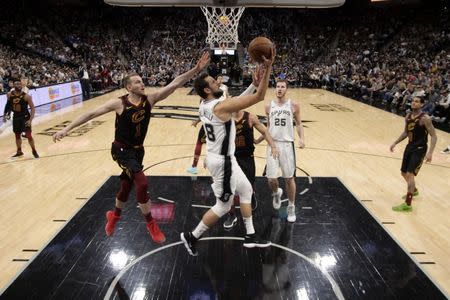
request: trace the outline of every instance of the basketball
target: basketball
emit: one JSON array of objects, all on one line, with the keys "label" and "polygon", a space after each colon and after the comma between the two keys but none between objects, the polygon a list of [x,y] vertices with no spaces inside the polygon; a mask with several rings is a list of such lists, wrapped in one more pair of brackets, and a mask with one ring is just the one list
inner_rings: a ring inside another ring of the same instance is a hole
[{"label": "basketball", "polygon": [[255,37],[250,43],[248,47],[248,50],[249,54],[253,61],[261,63],[263,60],[262,56],[267,57],[265,58],[269,59],[271,55],[271,49],[273,45],[272,41],[269,39],[265,37]]}]

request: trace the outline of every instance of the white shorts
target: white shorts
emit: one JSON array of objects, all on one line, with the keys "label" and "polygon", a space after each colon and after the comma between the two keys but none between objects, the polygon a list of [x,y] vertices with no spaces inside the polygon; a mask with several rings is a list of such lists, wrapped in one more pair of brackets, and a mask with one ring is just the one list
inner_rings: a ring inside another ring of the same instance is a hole
[{"label": "white shorts", "polygon": [[267,148],[266,174],[266,178],[278,178],[279,170],[281,168],[282,178],[288,178],[295,177],[296,165],[296,160],[294,146],[294,142],[286,142],[274,141],[279,152],[279,159],[274,159],[272,155],[271,147],[269,145]]},{"label": "white shorts", "polygon": [[238,164],[236,158],[233,156],[229,157],[208,153],[206,159],[206,166],[213,179],[213,183],[211,186],[217,199],[226,202],[233,199],[234,195],[239,195],[241,203],[250,203],[253,191],[253,189],[249,181]]}]

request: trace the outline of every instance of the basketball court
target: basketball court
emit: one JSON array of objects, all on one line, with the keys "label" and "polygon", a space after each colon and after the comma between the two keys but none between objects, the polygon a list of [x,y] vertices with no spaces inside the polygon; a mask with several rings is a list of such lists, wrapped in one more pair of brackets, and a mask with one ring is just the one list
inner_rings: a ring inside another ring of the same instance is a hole
[{"label": "basketball court", "polygon": [[[255,228],[274,244],[266,249],[247,249],[242,247],[243,219],[230,232],[223,229],[221,220],[199,243],[199,257],[189,257],[179,238],[180,232],[191,229],[214,202],[209,174],[200,159],[198,177],[185,172],[191,164],[198,130],[190,125],[197,116],[198,96],[190,95],[191,89],[181,88],[154,108],[145,145],[144,169],[148,177],[152,211],[167,239],[163,245],[154,244],[148,235],[133,192],[114,235],[108,238],[104,233],[105,212],[113,207],[120,169],[111,158],[110,147],[113,140],[115,115],[111,113],[100,117],[76,129],[58,144],[50,136],[81,114],[125,93],[118,90],[85,102],[74,99],[75,104],[58,109],[39,108],[40,114],[33,123],[33,133],[40,158],[34,159],[25,139],[22,146],[24,157],[16,159],[9,158],[15,153],[14,137],[10,129],[0,135],[0,162],[2,198],[0,244],[0,298],[9,299],[346,299],[446,299],[450,291],[449,227],[450,157],[438,152],[449,144],[450,134],[437,129],[438,140],[432,163],[423,165],[416,182],[421,195],[413,200],[413,213],[396,213],[390,208],[401,202],[407,186],[399,173],[405,141],[392,154],[388,147],[404,129],[404,118],[345,97],[320,89],[289,89],[287,96],[299,103],[305,131],[306,149],[296,148],[297,184],[297,220],[294,224],[286,222],[286,200],[278,212],[272,208],[270,190],[264,177],[258,177],[255,188],[259,204],[254,214]],[[262,142],[255,150],[256,174],[262,176],[265,163],[266,144]],[[264,103],[260,103],[247,110],[259,116],[264,117]],[[268,89],[265,101],[275,98],[274,89]]]}]

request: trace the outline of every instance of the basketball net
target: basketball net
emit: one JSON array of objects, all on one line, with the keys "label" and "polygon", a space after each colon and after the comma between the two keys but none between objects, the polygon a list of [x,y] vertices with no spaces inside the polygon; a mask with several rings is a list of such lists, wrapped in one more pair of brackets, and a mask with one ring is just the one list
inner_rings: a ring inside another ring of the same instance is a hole
[{"label": "basketball net", "polygon": [[208,26],[208,34],[206,41],[210,46],[211,49],[222,49],[224,44],[229,49],[236,49],[239,42],[238,35],[238,29],[239,21],[246,7],[220,7],[200,6],[207,20]]}]

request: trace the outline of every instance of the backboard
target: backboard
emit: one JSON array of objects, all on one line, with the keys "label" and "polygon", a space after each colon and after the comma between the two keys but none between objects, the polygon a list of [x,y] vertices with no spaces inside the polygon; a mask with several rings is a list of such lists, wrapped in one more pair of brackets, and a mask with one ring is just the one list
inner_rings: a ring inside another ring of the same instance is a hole
[{"label": "backboard", "polygon": [[168,7],[174,6],[179,7],[188,7],[211,6],[225,7],[229,6],[240,7],[276,7],[281,8],[285,7],[304,8],[322,8],[337,7],[344,4],[345,0],[196,0],[165,0],[167,1],[159,0],[104,0],[106,4],[121,6],[136,6],[141,7],[145,6]]},{"label": "backboard", "polygon": [[210,48],[217,50],[225,47],[228,49],[236,49],[239,42],[238,35],[238,27],[240,18],[246,7],[275,8],[328,8],[342,6],[346,0],[164,0],[104,0],[108,5],[139,7],[200,7],[207,20],[208,28],[208,34],[206,41]]}]

